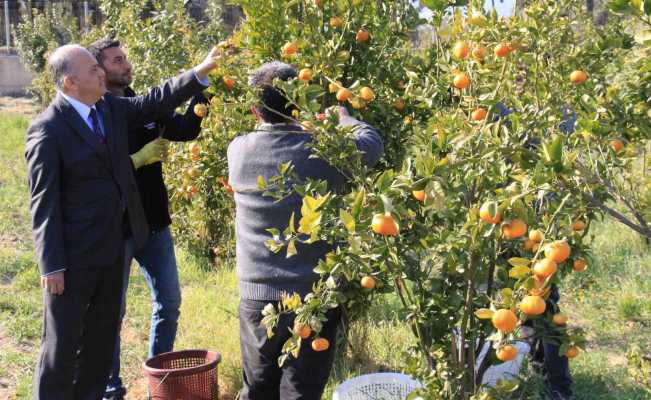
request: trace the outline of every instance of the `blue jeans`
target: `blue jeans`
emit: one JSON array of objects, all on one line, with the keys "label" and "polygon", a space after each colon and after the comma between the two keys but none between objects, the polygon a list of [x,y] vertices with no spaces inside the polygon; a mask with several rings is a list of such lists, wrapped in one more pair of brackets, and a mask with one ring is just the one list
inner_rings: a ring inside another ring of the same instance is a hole
[{"label": "blue jeans", "polygon": [[[149,357],[172,350],[177,330],[181,301],[181,296],[176,259],[174,250],[173,239],[169,227],[160,231],[152,232],[146,244],[140,251],[136,252],[133,241],[129,241],[126,247],[123,279],[124,279],[121,304],[120,326],[124,317],[126,306],[126,297],[131,263],[134,258],[138,261],[141,270],[149,287],[153,304],[149,344]],[[115,346],[113,364],[106,392],[107,394],[124,390],[120,376],[120,338],[118,334]]]}]

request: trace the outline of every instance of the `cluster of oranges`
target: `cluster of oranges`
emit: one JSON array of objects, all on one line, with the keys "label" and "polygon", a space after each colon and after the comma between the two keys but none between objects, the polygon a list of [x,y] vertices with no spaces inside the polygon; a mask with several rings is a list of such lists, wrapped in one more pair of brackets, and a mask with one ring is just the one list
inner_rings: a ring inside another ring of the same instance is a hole
[{"label": "cluster of oranges", "polygon": [[[544,285],[547,279],[557,272],[559,264],[569,259],[571,252],[570,245],[564,240],[558,240],[547,244],[544,248],[544,258],[536,262],[533,267],[532,272],[535,279],[535,286],[520,302],[518,306],[521,312],[527,316],[535,316],[542,315],[546,310],[546,304],[544,297],[547,291],[541,289]],[[509,333],[516,329],[518,319],[513,309],[499,309],[493,314],[491,319],[494,327],[502,333]],[[525,222],[516,218],[502,223],[501,230],[503,238],[511,240],[525,237],[528,228]],[[497,224],[501,222],[502,215],[496,202],[485,202],[480,209],[480,218],[484,223]],[[540,245],[544,239],[544,233],[539,230],[531,230],[525,239],[523,246],[525,250],[539,253]],[[517,355],[517,348],[509,344],[499,347],[496,353],[498,360],[507,361],[514,359]],[[566,326],[568,317],[561,313],[557,313],[552,318],[553,323],[558,326]],[[573,269],[578,272],[585,270],[587,263],[581,257],[574,260]],[[571,227],[572,231],[583,231],[587,225],[581,219],[572,223]],[[578,348],[571,346],[566,353],[567,358],[572,358],[578,356]]]},{"label": "cluster of oranges", "polygon": [[[295,323],[293,329],[294,333],[304,340],[309,339],[312,334],[312,330],[309,325],[305,324]],[[312,341],[311,346],[314,351],[319,352],[327,350],[330,346],[328,339],[320,337],[315,337]]]},{"label": "cluster of oranges", "polygon": [[[452,49],[453,57],[458,60],[464,60],[471,57],[478,62],[484,60],[488,52],[486,48],[481,45],[476,45],[471,50],[471,46],[466,40],[460,40],[455,43]],[[498,58],[505,58],[520,47],[519,42],[499,42],[493,49],[493,54]],[[454,70],[453,73],[452,86],[463,91],[471,85],[472,81],[469,75],[465,72]],[[588,77],[587,73],[581,70],[574,70],[569,77],[570,82],[576,85],[581,84],[587,81]],[[470,117],[472,121],[482,121],[486,118],[487,112],[485,108],[478,107],[471,113]],[[619,150],[614,151],[619,152]]]}]

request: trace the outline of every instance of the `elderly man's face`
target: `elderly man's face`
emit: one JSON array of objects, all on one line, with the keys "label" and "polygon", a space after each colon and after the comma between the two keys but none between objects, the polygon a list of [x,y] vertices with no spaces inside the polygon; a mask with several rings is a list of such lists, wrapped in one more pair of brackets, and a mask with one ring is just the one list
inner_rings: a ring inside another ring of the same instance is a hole
[{"label": "elderly man's face", "polygon": [[105,74],[102,68],[100,68],[94,57],[88,52],[80,52],[74,56],[73,65],[73,74],[71,74],[69,82],[71,89],[75,91],[79,98],[89,103],[95,103],[103,96],[106,91],[105,78]]},{"label": "elderly man's face", "polygon": [[106,81],[108,86],[126,87],[130,85],[132,81],[132,67],[128,60],[125,53],[121,47],[110,47],[102,51],[102,66],[106,74]]}]

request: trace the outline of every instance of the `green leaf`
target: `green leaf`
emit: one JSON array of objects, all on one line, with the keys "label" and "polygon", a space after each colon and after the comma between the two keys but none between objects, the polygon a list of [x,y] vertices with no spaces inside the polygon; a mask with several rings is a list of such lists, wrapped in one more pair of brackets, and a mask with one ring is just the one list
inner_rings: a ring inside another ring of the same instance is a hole
[{"label": "green leaf", "polygon": [[390,187],[393,176],[393,175],[390,169],[384,172],[376,179],[375,186],[378,192],[380,192],[380,193],[385,191]]},{"label": "green leaf", "polygon": [[443,11],[448,5],[448,1],[446,0],[421,0],[421,4],[429,8],[430,10],[435,11]]},{"label": "green leaf", "polygon": [[260,174],[257,178],[257,183],[258,189],[263,190],[264,190],[267,188],[267,184],[263,176],[261,175]]},{"label": "green leaf", "polygon": [[553,140],[549,147],[549,151],[551,162],[556,163],[561,162],[562,158],[563,140],[563,136],[557,135]]},{"label": "green leaf", "polygon": [[355,225],[355,220],[352,216],[352,215],[342,209],[340,209],[340,218],[347,230],[351,233],[355,231],[356,223]]},{"label": "green leaf", "polygon": [[498,380],[495,387],[498,391],[504,393],[509,392],[513,392],[518,389],[519,385],[519,384],[517,380]]},{"label": "green leaf", "polygon": [[[640,44],[644,44],[650,41],[651,41],[651,30],[647,29],[648,30],[641,30],[635,33],[635,41]],[[648,4],[651,8],[651,1],[645,4]]]},{"label": "green leaf", "polygon": [[509,277],[515,279],[521,279],[527,276],[531,273],[531,269],[529,267],[523,266],[516,266],[509,271]]},{"label": "green leaf", "polygon": [[618,13],[628,12],[632,11],[632,7],[630,5],[630,1],[628,0],[612,0],[608,3],[608,7],[609,7],[611,11]]},{"label": "green leaf", "polygon": [[357,219],[359,217],[365,197],[365,189],[363,188],[357,192],[352,208],[352,214],[353,218]]},{"label": "green leaf", "polygon": [[297,254],[296,246],[295,243],[295,239],[294,241],[293,239],[289,241],[287,247],[287,253],[286,258],[289,258]]},{"label": "green leaf", "polygon": [[492,310],[484,308],[483,308],[475,311],[475,316],[479,319],[491,319],[494,313]]},{"label": "green leaf", "polygon": [[508,260],[508,263],[514,267],[523,267],[521,266],[528,267],[531,263],[531,262],[528,258],[513,257]]}]

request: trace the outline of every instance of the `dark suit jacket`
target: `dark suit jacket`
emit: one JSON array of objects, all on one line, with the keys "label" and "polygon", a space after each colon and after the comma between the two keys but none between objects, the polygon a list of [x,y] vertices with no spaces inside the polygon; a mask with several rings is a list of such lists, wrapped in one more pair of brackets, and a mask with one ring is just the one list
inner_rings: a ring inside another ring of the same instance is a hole
[{"label": "dark suit jacket", "polygon": [[95,268],[112,265],[123,255],[125,211],[128,218],[128,223],[137,246],[142,246],[147,239],[149,231],[138,193],[129,156],[127,134],[129,126],[166,116],[184,101],[205,89],[196,79],[193,71],[188,71],[166,82],[146,95],[132,98],[116,97],[107,93],[96,105],[101,112],[107,139],[104,146],[75,110],[62,96],[58,96],[48,108],[33,121],[27,131],[26,146],[31,211],[35,249],[41,273],[45,274],[64,268],[68,269]]},{"label": "dark suit jacket", "polygon": [[[158,137],[162,137],[171,141],[189,141],[197,138],[201,130],[202,119],[194,113],[194,106],[199,103],[207,104],[207,100],[203,95],[193,96],[184,114],[172,113],[161,119],[155,121],[129,127],[129,153],[133,154],[142,149],[145,145]],[[164,183],[162,162],[157,162],[141,167],[135,171],[135,175],[140,197],[149,227],[153,231],[159,231],[169,226],[171,222],[169,207],[168,191]],[[125,97],[135,97],[136,93],[128,87],[125,91]]]}]

